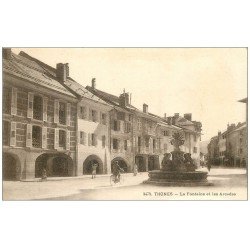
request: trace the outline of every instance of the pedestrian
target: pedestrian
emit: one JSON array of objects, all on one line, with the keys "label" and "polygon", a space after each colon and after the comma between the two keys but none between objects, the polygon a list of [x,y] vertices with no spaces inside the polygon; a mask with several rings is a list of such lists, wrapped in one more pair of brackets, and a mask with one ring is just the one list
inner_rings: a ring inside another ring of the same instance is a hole
[{"label": "pedestrian", "polygon": [[207,164],[207,168],[210,173],[211,166],[210,161],[210,160],[208,158]]},{"label": "pedestrian", "polygon": [[138,167],[136,163],[135,162],[134,169],[134,176],[136,176],[138,172]]},{"label": "pedestrian", "polygon": [[93,162],[92,165],[92,179],[96,178],[96,174],[97,164]]},{"label": "pedestrian", "polygon": [[47,179],[47,173],[46,168],[43,168],[42,171],[42,179],[41,177],[42,181],[46,181]]}]

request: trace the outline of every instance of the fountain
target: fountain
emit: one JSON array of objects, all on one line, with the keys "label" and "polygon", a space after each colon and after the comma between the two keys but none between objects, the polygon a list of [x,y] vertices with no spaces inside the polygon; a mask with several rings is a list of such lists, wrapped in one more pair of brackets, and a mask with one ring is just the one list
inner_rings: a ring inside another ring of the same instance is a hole
[{"label": "fountain", "polygon": [[[207,181],[207,172],[197,170],[190,153],[185,153],[180,150],[180,146],[184,144],[183,135],[178,132],[173,134],[172,138],[171,143],[174,147],[174,152],[164,154],[164,157],[162,161],[162,169],[158,170],[149,171],[149,179],[143,182],[146,184],[150,184],[166,186],[208,186],[213,185]],[[172,154],[172,160],[170,159]]]}]

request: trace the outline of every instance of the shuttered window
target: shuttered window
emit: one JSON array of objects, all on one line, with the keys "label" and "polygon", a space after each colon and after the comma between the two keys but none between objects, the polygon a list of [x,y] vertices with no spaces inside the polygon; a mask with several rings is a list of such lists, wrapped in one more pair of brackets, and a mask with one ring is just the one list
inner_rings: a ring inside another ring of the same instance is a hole
[{"label": "shuttered window", "polygon": [[31,124],[27,124],[26,131],[26,147],[32,147],[32,125]]},{"label": "shuttered window", "polygon": [[71,104],[69,103],[67,103],[67,126],[70,126],[71,114]]},{"label": "shuttered window", "polygon": [[80,131],[80,134],[79,143],[83,145],[86,145],[86,133],[82,131]]},{"label": "shuttered window", "polygon": [[54,102],[54,123],[59,123],[59,102],[60,101],[56,100]]},{"label": "shuttered window", "polygon": [[10,141],[10,146],[16,146],[16,122],[11,122],[11,126]]},{"label": "shuttered window", "polygon": [[43,97],[43,121],[47,122],[47,118],[48,104],[48,98],[47,97]]},{"label": "shuttered window", "polygon": [[28,94],[28,108],[27,117],[29,118],[33,118],[33,106],[34,94],[30,92]]},{"label": "shuttered window", "polygon": [[45,149],[47,148],[47,127],[42,127],[42,148]]}]

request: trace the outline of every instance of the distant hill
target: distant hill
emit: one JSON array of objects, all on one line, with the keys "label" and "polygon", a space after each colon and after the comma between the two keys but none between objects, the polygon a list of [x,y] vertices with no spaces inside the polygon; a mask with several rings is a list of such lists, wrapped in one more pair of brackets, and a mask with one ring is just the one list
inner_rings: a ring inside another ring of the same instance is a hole
[{"label": "distant hill", "polygon": [[202,154],[207,154],[208,153],[207,146],[209,144],[209,140],[205,141],[201,141],[200,144],[200,152],[204,153]]}]

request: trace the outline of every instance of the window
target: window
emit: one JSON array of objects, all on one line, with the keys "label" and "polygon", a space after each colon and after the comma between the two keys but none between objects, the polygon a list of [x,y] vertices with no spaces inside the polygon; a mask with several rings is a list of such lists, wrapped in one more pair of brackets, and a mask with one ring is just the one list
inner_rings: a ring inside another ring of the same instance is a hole
[{"label": "window", "polygon": [[97,146],[97,137],[93,132],[91,135],[91,145],[93,146]]},{"label": "window", "polygon": [[124,140],[124,150],[127,150],[127,140]]},{"label": "window", "polygon": [[125,122],[125,133],[130,133],[131,131],[131,124],[129,122]]},{"label": "window", "polygon": [[198,141],[197,140],[197,136],[195,134],[194,136],[194,142]]},{"label": "window", "polygon": [[117,115],[117,119],[120,120],[125,120],[125,113],[123,112],[118,112]]},{"label": "window", "polygon": [[132,121],[132,115],[130,113],[129,117],[129,121]]},{"label": "window", "polygon": [[102,121],[100,122],[104,125],[106,125],[106,114],[102,113],[101,116]]},{"label": "window", "polygon": [[3,145],[5,146],[9,146],[10,142],[10,122],[6,121],[4,121],[3,124],[3,132],[2,130],[3,134]]},{"label": "window", "polygon": [[113,123],[114,132],[115,131],[119,131],[119,121],[118,120],[114,120]]},{"label": "window", "polygon": [[12,113],[11,112],[11,88],[5,88],[7,87],[3,88],[3,101],[2,99],[3,107],[3,113],[8,114]]},{"label": "window", "polygon": [[239,153],[242,154],[243,153],[243,149],[241,148],[240,147]]},{"label": "window", "polygon": [[164,131],[163,132],[164,137],[165,136],[169,136],[169,132],[170,131],[166,130]]},{"label": "window", "polygon": [[86,119],[87,118],[86,113],[86,107],[80,106],[80,111],[79,118],[82,119]]},{"label": "window", "polygon": [[33,101],[33,118],[38,120],[42,120],[43,110],[43,100],[41,96],[35,95]]},{"label": "window", "polygon": [[62,130],[59,130],[59,147],[64,148],[66,148],[66,131]]},{"label": "window", "polygon": [[36,148],[41,148],[42,140],[42,128],[38,126],[33,126],[32,131],[32,146]]},{"label": "window", "polygon": [[118,143],[119,143],[117,139],[113,139],[113,149],[117,150],[118,148]]},{"label": "window", "polygon": [[59,104],[59,122],[60,124],[64,124],[65,126],[66,122],[66,104],[61,102]]},{"label": "window", "polygon": [[149,146],[149,138],[145,138],[145,145],[147,149]]},{"label": "window", "polygon": [[156,141],[157,140],[153,139],[153,149],[157,148],[156,147]]},{"label": "window", "polygon": [[242,143],[242,138],[240,138],[240,143]]},{"label": "window", "polygon": [[102,147],[105,148],[106,144],[106,136],[104,134],[102,137]]},{"label": "window", "polygon": [[141,145],[141,137],[138,137],[138,147],[142,146]]},{"label": "window", "polygon": [[197,147],[194,147],[193,149],[193,153],[197,153]]},{"label": "window", "polygon": [[86,143],[86,133],[82,131],[80,133],[80,144],[85,145]]},{"label": "window", "polygon": [[92,110],[91,113],[91,119],[93,122],[97,122],[97,111],[96,110]]}]

